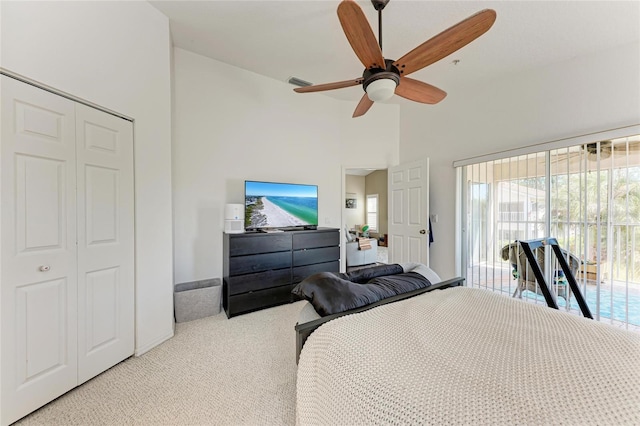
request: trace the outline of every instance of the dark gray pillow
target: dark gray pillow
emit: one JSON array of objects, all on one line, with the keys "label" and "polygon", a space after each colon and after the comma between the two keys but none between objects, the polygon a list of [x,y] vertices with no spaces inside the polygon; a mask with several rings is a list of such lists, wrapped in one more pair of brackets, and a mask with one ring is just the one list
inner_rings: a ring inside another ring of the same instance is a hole
[{"label": "dark gray pillow", "polygon": [[355,283],[366,283],[373,278],[390,275],[399,274],[404,272],[403,268],[398,264],[385,264],[370,267],[362,268],[356,270],[345,274],[345,279]]},{"label": "dark gray pillow", "polygon": [[323,272],[308,277],[297,285],[291,292],[298,297],[309,301],[319,315],[325,316],[368,305],[389,297],[426,287],[432,284],[424,276],[413,272],[388,275],[382,275],[371,278],[368,282],[360,284],[352,282],[346,279],[349,274],[341,274]]},{"label": "dark gray pillow", "polygon": [[292,293],[302,299],[308,300],[319,315],[325,316],[345,311],[370,304],[380,300],[378,296],[369,288],[363,285],[354,283],[341,278],[337,274],[326,272],[322,272],[310,276],[298,284],[292,291]]}]

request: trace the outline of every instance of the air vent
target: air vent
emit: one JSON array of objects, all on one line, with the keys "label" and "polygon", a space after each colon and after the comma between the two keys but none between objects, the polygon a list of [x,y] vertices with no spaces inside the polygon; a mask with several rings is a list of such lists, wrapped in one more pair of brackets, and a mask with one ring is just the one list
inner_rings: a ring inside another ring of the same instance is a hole
[{"label": "air vent", "polygon": [[287,80],[289,84],[290,84],[301,87],[304,87],[312,85],[312,83],[302,80],[296,77],[291,77]]}]

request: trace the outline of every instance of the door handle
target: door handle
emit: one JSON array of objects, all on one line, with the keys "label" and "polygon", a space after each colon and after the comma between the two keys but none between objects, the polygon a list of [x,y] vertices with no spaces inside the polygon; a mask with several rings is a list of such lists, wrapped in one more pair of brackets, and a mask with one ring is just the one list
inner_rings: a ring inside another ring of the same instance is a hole
[{"label": "door handle", "polygon": [[427,230],[423,229],[419,231],[421,235],[422,234],[425,234],[427,232],[425,231]]},{"label": "door handle", "polygon": [[50,266],[48,265],[44,265],[40,266],[39,270],[43,272],[46,272],[50,270]]}]

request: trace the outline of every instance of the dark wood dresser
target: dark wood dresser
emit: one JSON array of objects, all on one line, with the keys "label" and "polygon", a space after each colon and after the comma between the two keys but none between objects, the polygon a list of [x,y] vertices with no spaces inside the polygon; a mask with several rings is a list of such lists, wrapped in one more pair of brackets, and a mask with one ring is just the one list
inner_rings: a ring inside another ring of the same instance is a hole
[{"label": "dark wood dresser", "polygon": [[332,228],[319,228],[315,230],[302,230],[266,233],[223,234],[223,306],[228,317],[291,302],[292,298],[291,291],[295,285],[311,274],[319,272],[338,272],[340,255],[339,230]]}]

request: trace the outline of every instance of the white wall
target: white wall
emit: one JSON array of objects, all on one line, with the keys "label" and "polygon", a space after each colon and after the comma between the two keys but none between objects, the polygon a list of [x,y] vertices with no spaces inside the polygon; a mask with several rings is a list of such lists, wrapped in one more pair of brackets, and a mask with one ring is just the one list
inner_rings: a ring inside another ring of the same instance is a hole
[{"label": "white wall", "polygon": [[365,176],[345,175],[345,196],[349,195],[353,195],[356,200],[356,209],[344,209],[344,221],[349,229],[353,228],[356,224],[361,225],[365,223]]},{"label": "white wall", "polygon": [[433,224],[434,240],[430,252],[431,267],[446,278],[455,274],[455,172],[452,161],[514,148],[640,123],[640,44],[635,43],[593,55],[575,58],[520,74],[505,76],[471,86],[448,91],[449,95],[444,101],[433,107],[421,105],[401,105],[401,133],[400,160],[407,161],[421,155],[430,157],[430,208],[432,214],[437,213],[440,221]]},{"label": "white wall", "polygon": [[1,2],[0,64],[2,68],[128,116],[134,119],[136,254],[136,354],[142,353],[173,335],[171,177],[171,135],[170,40],[168,19],[146,2]]},{"label": "white wall", "polygon": [[225,203],[243,203],[244,180],[255,180],[315,184],[319,185],[319,226],[340,228],[344,202],[342,188],[342,165],[355,159],[362,164],[394,164],[398,162],[399,109],[397,105],[375,105],[363,118],[351,119],[356,103],[334,100],[322,94],[295,94],[292,86],[180,49],[174,49],[174,98],[175,104],[173,158],[174,239],[175,281],[182,282],[213,277],[222,277],[222,251],[223,209]]}]

